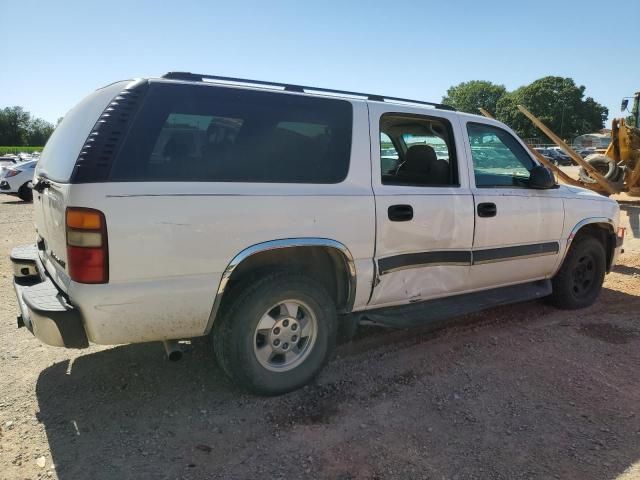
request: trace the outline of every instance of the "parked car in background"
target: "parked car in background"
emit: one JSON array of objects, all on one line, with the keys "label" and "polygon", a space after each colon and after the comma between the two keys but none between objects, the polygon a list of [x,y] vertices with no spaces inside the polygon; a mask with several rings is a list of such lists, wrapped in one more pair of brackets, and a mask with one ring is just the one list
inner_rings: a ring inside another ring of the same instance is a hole
[{"label": "parked car in background", "polygon": [[37,160],[32,160],[12,165],[5,168],[0,174],[0,193],[8,194],[17,196],[24,201],[32,201],[32,181],[34,174],[34,170],[37,164]]},{"label": "parked car in background", "polygon": [[559,148],[555,147],[546,148],[547,155],[553,159],[554,164],[561,166],[570,166],[574,164],[573,160],[565,153]]},{"label": "parked car in background", "polygon": [[3,155],[5,156],[0,156],[0,166],[8,166],[16,164],[18,161],[17,157],[10,155]]},{"label": "parked car in background", "polygon": [[6,156],[0,156],[0,176],[1,176],[5,168],[13,166],[17,164],[18,163],[18,159],[16,157],[8,155],[4,155]]},{"label": "parked car in background", "polygon": [[557,159],[559,165],[563,165],[568,166],[574,165],[575,163],[567,153],[559,147],[549,147],[548,149],[551,154],[553,158]]},{"label": "parked car in background", "polygon": [[552,148],[545,148],[539,147],[534,149],[541,154],[554,164],[560,166],[571,166],[574,164],[573,160],[560,149]]},{"label": "parked car in background", "polygon": [[533,149],[538,152],[541,155],[547,160],[552,163],[556,164],[556,163],[553,157],[549,155],[546,148],[538,147]]},{"label": "parked car in background", "polygon": [[587,158],[586,157],[595,153],[596,153],[596,149],[594,148],[586,148],[582,149],[576,150],[579,155],[583,158]]}]

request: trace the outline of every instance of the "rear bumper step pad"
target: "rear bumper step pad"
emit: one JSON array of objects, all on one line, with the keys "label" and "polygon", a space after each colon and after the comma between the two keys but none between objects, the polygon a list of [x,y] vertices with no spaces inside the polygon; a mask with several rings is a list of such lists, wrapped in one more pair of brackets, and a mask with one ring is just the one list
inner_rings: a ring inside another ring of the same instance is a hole
[{"label": "rear bumper step pad", "polygon": [[[14,285],[21,312],[19,319],[34,335],[44,343],[55,346],[60,346],[70,348],[88,348],[88,341],[80,312],[70,304],[53,282],[46,274],[39,259],[35,244],[13,248],[10,257],[14,266],[14,272],[18,271],[14,278]],[[25,268],[33,269],[26,275]]]}]

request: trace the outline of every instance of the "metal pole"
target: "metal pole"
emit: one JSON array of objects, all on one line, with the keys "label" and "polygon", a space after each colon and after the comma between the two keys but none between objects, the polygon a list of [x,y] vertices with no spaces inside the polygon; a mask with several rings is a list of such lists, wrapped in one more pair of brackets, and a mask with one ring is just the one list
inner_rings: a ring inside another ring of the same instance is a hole
[{"label": "metal pole", "polygon": [[636,92],[634,97],[634,101],[632,109],[631,114],[634,120],[634,124],[633,126],[640,129],[640,92]]}]

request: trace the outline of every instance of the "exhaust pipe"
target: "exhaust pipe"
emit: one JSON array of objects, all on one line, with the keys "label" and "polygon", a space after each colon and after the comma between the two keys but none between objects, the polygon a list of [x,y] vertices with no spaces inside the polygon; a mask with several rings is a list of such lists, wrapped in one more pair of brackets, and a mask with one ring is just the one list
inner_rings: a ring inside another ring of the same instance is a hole
[{"label": "exhaust pipe", "polygon": [[179,361],[182,357],[183,353],[181,348],[177,340],[167,340],[162,342],[168,359],[168,360],[174,362]]}]

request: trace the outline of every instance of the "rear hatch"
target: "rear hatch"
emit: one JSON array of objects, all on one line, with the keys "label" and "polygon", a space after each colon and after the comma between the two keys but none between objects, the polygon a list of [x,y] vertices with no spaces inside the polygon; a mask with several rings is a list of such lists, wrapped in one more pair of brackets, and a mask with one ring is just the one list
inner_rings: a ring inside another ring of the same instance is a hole
[{"label": "rear hatch", "polygon": [[112,100],[128,86],[129,81],[115,83],[95,91],[84,99],[67,113],[62,121],[56,128],[43,150],[35,172],[34,185],[48,183],[48,188],[44,188],[40,193],[34,191],[34,211],[38,240],[39,255],[47,271],[57,285],[66,292],[69,281],[67,262],[65,212],[69,203],[70,193],[73,186],[70,182],[79,155],[96,123]]}]

